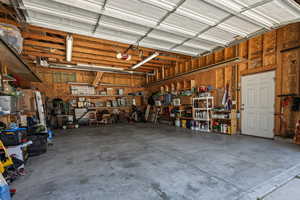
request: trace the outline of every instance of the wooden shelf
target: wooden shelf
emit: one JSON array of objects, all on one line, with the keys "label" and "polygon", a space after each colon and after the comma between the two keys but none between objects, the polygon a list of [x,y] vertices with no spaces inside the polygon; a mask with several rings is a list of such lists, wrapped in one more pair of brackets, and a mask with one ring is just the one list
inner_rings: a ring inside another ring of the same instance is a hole
[{"label": "wooden shelf", "polygon": [[195,121],[212,121],[209,119],[204,119],[198,118],[194,118]]},{"label": "wooden shelf", "polygon": [[193,117],[176,117],[176,118],[189,120],[193,120]]},{"label": "wooden shelf", "polygon": [[1,62],[9,67],[7,68],[9,73],[16,74],[23,79],[34,82],[42,82],[41,80],[21,58],[15,50],[13,49],[0,37],[0,53],[1,57],[0,62]]},{"label": "wooden shelf", "polygon": [[206,111],[210,110],[209,111],[213,108],[193,108],[195,110]]},{"label": "wooden shelf", "polygon": [[121,107],[88,107],[88,109],[127,109],[131,107],[132,106],[125,106]]},{"label": "wooden shelf", "polygon": [[74,94],[71,96],[76,97],[134,97],[136,96],[126,95],[74,95]]},{"label": "wooden shelf", "polygon": [[212,112],[225,113],[231,113],[231,111],[227,110],[212,110]]},{"label": "wooden shelf", "polygon": [[214,120],[226,120],[231,121],[233,119],[227,118],[211,118]]}]

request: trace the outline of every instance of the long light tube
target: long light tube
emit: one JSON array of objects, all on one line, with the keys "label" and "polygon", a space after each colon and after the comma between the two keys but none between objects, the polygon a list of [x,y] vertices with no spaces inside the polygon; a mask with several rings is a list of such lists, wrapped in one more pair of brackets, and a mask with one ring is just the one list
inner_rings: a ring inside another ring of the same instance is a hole
[{"label": "long light tube", "polygon": [[155,53],[148,57],[144,60],[131,67],[131,69],[136,69],[142,65],[146,63],[159,55],[158,51],[157,53],[156,51]]},{"label": "long light tube", "polygon": [[73,43],[73,38],[71,34],[69,34],[68,36],[67,34],[66,41],[66,61],[70,62],[72,61],[72,57]]}]

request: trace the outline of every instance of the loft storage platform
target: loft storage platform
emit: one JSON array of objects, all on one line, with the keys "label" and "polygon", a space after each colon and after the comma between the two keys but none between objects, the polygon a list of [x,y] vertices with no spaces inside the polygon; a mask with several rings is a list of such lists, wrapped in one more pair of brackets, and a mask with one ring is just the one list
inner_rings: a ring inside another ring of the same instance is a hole
[{"label": "loft storage platform", "polygon": [[38,76],[29,68],[15,51],[4,41],[0,38],[0,50],[1,60],[0,62],[8,67],[8,72],[14,74],[18,75],[21,79],[23,79],[27,81],[38,82],[42,82]]}]

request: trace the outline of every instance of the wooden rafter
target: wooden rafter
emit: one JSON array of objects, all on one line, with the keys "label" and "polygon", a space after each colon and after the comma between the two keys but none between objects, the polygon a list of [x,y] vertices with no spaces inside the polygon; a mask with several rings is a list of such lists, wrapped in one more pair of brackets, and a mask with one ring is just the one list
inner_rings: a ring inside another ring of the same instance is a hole
[{"label": "wooden rafter", "polygon": [[[133,65],[141,61],[156,51],[160,53],[156,58],[148,62],[138,69],[138,71],[151,71],[159,69],[163,66],[169,67],[173,66],[178,62],[183,62],[191,58],[185,55],[155,50],[154,49],[139,47],[139,49],[143,52],[142,57],[139,51],[130,49],[129,54],[133,55],[130,61],[123,60],[116,59],[116,52],[123,52],[128,48],[128,44],[96,38],[75,34],[73,34],[74,42],[73,41],[72,63],[78,64],[79,63],[84,63],[117,67],[128,69]],[[68,33],[66,32],[56,30],[29,25],[24,29],[19,24],[12,20],[6,19],[0,17],[0,22],[10,23],[19,27],[22,31],[22,35],[24,39],[24,45],[23,50],[24,58],[29,59],[28,61],[32,62],[37,57],[44,57],[59,63],[67,63],[65,59],[66,49],[65,43],[65,38]]]},{"label": "wooden rafter", "polygon": [[96,75],[92,85],[95,87],[99,84],[104,74],[104,72],[96,72]]},{"label": "wooden rafter", "polygon": [[[128,68],[133,65],[131,64],[133,63],[126,63],[114,58],[113,59],[98,57],[100,56],[95,56],[87,54],[77,53],[73,53],[73,61],[80,61],[84,63],[98,64],[100,63],[105,64],[111,66],[118,66]],[[62,51],[55,50],[53,52],[37,48],[26,46],[25,46],[23,50],[23,54],[30,55],[37,57],[53,58],[58,60],[61,61],[65,60],[65,53]],[[144,65],[143,64],[143,68],[161,68],[159,67],[148,63]]]}]

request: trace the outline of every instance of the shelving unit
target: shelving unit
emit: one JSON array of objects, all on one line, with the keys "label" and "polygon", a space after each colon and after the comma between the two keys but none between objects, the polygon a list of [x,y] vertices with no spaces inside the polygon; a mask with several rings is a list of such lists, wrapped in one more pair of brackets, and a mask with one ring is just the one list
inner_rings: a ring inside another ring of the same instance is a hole
[{"label": "shelving unit", "polygon": [[200,97],[194,98],[192,99],[192,103],[193,109],[192,107],[193,116],[193,120],[196,121],[196,130],[198,130],[206,132],[211,132],[212,127],[211,112],[211,111],[213,107],[214,98],[210,96],[206,96],[208,97]]},{"label": "shelving unit", "polygon": [[213,131],[219,133],[227,134],[232,135],[237,133],[237,111],[235,110],[228,111],[226,110],[212,110],[212,124],[219,124],[214,127],[213,126]]},{"label": "shelving unit", "polygon": [[135,96],[125,95],[73,95],[71,96],[78,97],[133,97]]}]

